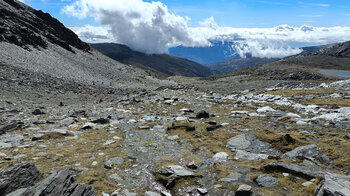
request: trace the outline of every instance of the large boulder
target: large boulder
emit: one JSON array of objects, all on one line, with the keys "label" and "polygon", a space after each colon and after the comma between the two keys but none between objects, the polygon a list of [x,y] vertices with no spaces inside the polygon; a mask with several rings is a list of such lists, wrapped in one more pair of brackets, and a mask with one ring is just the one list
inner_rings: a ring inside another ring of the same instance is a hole
[{"label": "large boulder", "polygon": [[316,188],[315,196],[326,196],[324,195],[331,196],[346,196],[350,195],[350,177],[348,176],[341,176],[337,175],[327,174],[326,176],[325,174],[325,179],[321,182],[317,189]]},{"label": "large boulder", "polygon": [[330,161],[328,157],[323,152],[316,144],[310,144],[312,145],[303,146],[296,148],[293,150],[285,153],[284,155],[289,158],[297,158],[303,160],[309,160],[314,162],[318,161],[316,162],[326,163]]},{"label": "large boulder", "polygon": [[21,164],[19,165],[10,165],[0,170],[0,195],[5,195],[14,191],[21,188],[26,188],[32,186],[43,179],[43,177],[35,166],[31,164]]}]

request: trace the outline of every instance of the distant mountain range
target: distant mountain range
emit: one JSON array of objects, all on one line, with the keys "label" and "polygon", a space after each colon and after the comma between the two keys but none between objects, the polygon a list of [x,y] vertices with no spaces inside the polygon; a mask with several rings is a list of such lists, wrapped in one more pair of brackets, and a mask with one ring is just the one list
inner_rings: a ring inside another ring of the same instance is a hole
[{"label": "distant mountain range", "polygon": [[212,73],[210,69],[206,67],[192,61],[182,58],[172,56],[165,54],[159,54],[149,55],[131,50],[130,48],[124,45],[112,43],[102,43],[100,44],[91,44],[91,46],[107,56],[115,60],[123,63],[133,65],[145,69],[149,69],[166,75],[167,76],[176,76],[174,75],[193,77],[203,77],[211,75]]}]

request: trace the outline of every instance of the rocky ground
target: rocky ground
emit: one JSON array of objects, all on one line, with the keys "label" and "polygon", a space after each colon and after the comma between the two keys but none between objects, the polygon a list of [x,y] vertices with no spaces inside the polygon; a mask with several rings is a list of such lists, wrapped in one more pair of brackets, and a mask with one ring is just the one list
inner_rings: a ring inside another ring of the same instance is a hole
[{"label": "rocky ground", "polygon": [[[0,168],[0,191],[3,196],[17,190],[12,196],[27,193],[48,194],[58,190],[46,187],[53,182],[62,188],[61,193],[84,193],[89,195],[182,195],[350,195],[350,98],[350,81],[319,80],[315,81],[268,80],[252,78],[245,76],[205,80],[182,78],[173,78],[179,85],[150,91],[124,92],[69,83],[63,81],[2,65],[0,75]],[[25,182],[32,182],[22,186],[14,186],[18,177],[17,173],[25,173],[31,171]],[[89,186],[95,190],[94,194]]]}]

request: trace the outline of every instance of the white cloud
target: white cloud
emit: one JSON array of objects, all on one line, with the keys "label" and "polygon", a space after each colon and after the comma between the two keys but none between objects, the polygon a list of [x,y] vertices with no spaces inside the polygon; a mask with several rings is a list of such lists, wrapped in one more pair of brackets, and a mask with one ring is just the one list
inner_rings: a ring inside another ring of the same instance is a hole
[{"label": "white cloud", "polygon": [[62,12],[81,18],[92,16],[102,24],[108,27],[115,40],[120,43],[125,44],[136,50],[147,53],[167,53],[169,46],[177,44],[194,45],[200,45],[208,42],[205,40],[192,39],[188,32],[187,19],[169,12],[167,7],[162,2],[145,2],[141,0],[106,0],[101,3],[100,1],[92,0],[77,0],[72,4],[64,8]]},{"label": "white cloud", "polygon": [[187,22],[191,19],[182,17],[169,12],[168,8],[161,2],[145,2],[141,0],[105,0],[102,2],[94,0],[78,0],[65,7],[62,12],[81,18],[93,17],[102,24],[99,27],[89,26],[70,28],[75,32],[85,41],[94,43],[99,42],[113,42],[125,44],[135,50],[147,53],[167,53],[169,47],[178,45],[198,47],[210,45],[210,40],[230,41],[234,43],[234,47],[239,54],[243,57],[248,53],[258,57],[282,57],[296,54],[301,51],[298,47],[303,46],[327,44],[347,41],[350,40],[350,27],[316,27],[304,25],[299,27],[294,27],[286,25],[282,25],[271,28],[236,28],[220,26],[216,23],[214,17],[210,17],[202,21],[199,27],[188,27]]}]

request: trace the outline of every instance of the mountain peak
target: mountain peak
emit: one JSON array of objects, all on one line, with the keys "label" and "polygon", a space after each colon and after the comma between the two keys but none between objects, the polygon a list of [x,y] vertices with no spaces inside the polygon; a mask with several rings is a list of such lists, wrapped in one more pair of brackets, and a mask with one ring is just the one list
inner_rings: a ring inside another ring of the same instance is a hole
[{"label": "mountain peak", "polygon": [[33,9],[26,5],[16,0],[2,0],[0,3],[0,24],[0,41],[3,41],[14,44],[26,49],[33,47],[38,49],[40,48],[48,48],[48,42],[58,45],[67,50],[74,53],[73,47],[85,51],[90,51],[90,46],[80,40],[76,34],[67,28],[60,22],[49,14],[38,10]]}]

